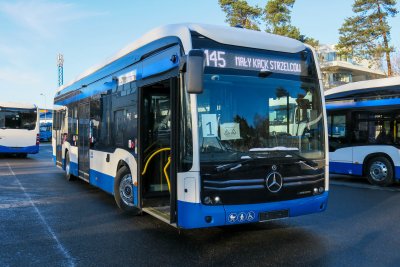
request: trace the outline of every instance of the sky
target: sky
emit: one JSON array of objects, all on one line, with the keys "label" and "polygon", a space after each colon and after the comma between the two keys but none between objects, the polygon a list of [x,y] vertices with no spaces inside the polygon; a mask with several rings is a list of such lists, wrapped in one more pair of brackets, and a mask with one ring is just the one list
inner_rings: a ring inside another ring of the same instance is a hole
[{"label": "sky", "polygon": [[[58,76],[56,59],[58,53],[64,54],[64,84],[71,80],[87,69],[104,61],[151,29],[166,24],[188,22],[195,22],[222,25],[226,25],[225,14],[221,11],[217,0],[112,0],[0,0],[0,101],[34,103],[41,107],[51,108],[55,92],[58,86]],[[303,34],[317,39],[324,44],[335,44],[338,39],[338,31],[345,18],[353,14],[351,8],[353,0],[297,0],[292,11],[292,24],[300,28]],[[392,27],[392,45],[400,49],[400,15],[388,21]],[[264,7],[266,0],[247,0],[251,4]],[[396,7],[400,10],[399,2]]]}]

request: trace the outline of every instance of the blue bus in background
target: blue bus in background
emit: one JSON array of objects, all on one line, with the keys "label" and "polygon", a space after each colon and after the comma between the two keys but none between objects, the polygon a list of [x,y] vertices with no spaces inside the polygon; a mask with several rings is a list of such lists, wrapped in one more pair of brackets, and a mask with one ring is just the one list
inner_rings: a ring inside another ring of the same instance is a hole
[{"label": "blue bus in background", "polygon": [[52,140],[52,122],[49,122],[45,123],[41,123],[39,129],[40,141],[44,141],[48,142]]},{"label": "blue bus in background", "polygon": [[327,152],[326,117],[321,77],[314,50],[299,41],[276,35],[239,28],[194,24],[176,24],[158,28],[147,34],[103,64],[86,72],[74,81],[59,88],[54,98],[53,131],[53,156],[57,165],[64,169],[68,180],[79,178],[113,195],[118,206],[123,210],[139,214],[145,212],[175,227],[187,229],[259,222],[320,212],[326,210],[329,187]]}]

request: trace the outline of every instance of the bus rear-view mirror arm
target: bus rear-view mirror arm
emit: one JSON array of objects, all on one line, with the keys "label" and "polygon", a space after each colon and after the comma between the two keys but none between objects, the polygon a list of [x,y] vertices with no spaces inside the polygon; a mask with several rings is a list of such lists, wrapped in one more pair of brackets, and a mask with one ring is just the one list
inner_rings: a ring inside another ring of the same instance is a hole
[{"label": "bus rear-view mirror arm", "polygon": [[186,88],[188,93],[199,94],[203,92],[204,71],[205,65],[205,55],[203,50],[199,49],[194,49],[189,52],[186,61]]}]

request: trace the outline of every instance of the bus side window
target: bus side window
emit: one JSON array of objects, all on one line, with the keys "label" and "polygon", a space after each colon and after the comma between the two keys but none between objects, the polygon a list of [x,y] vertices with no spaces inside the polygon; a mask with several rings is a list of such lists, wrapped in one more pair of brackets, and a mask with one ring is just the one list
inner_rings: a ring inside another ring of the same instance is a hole
[{"label": "bus side window", "polygon": [[114,112],[114,125],[113,129],[114,133],[114,137],[115,145],[118,147],[123,147],[124,145],[124,136],[126,125],[125,119],[126,115],[126,110],[124,109],[122,110],[118,110]]},{"label": "bus side window", "polygon": [[344,146],[345,143],[347,143],[346,132],[346,116],[344,115],[330,115],[332,116],[328,116],[328,120],[329,140],[329,148],[330,152],[332,152],[339,148]]}]

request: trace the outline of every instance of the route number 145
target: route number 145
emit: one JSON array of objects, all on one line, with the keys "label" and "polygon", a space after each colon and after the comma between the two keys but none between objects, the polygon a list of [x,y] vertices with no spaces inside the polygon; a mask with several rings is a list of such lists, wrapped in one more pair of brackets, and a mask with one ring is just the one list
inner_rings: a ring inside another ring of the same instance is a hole
[{"label": "route number 145", "polygon": [[225,52],[221,51],[210,50],[206,50],[204,51],[206,58],[206,64],[207,66],[224,68],[226,67]]}]

